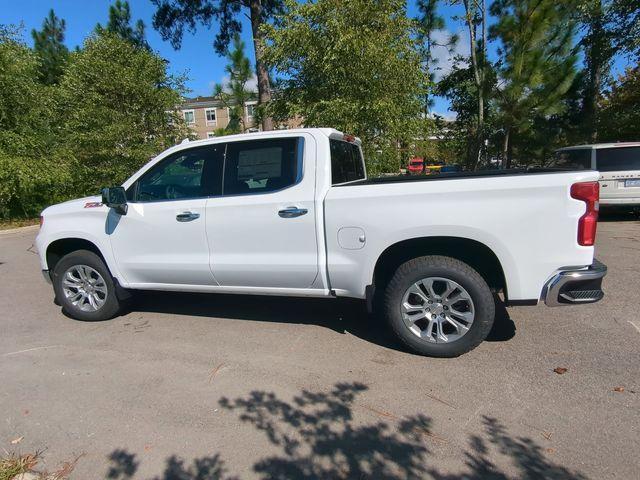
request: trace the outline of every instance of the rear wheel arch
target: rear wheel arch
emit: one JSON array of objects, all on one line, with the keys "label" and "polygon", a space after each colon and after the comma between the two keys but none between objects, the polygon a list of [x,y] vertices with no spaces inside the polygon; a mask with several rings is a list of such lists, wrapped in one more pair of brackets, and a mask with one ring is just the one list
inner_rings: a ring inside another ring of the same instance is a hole
[{"label": "rear wheel arch", "polygon": [[377,259],[371,283],[372,287],[369,291],[379,291],[384,288],[400,265],[414,258],[429,255],[436,255],[454,258],[465,263],[478,272],[493,291],[503,290],[506,296],[507,285],[504,271],[500,260],[491,248],[478,241],[463,237],[441,236],[408,239],[398,242],[386,248]]}]

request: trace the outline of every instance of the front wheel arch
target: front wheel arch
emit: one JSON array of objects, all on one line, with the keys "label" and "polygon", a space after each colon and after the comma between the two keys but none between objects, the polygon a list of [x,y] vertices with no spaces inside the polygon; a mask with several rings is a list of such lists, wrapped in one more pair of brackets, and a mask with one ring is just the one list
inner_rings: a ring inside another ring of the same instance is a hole
[{"label": "front wheel arch", "polygon": [[115,284],[117,297],[122,301],[126,301],[130,299],[132,294],[127,290],[121,286],[119,281],[99,247],[91,241],[82,238],[70,237],[56,240],[52,242],[47,246],[46,253],[46,261],[49,272],[49,276],[51,277],[56,266],[62,258],[71,253],[82,250],[91,252],[98,256],[105,266],[112,278]]}]

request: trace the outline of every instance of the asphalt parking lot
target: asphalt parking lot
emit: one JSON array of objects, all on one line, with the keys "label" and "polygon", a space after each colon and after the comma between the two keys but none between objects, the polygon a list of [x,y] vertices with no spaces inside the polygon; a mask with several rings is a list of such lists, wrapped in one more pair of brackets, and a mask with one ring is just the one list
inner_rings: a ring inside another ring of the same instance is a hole
[{"label": "asphalt parking lot", "polygon": [[[558,478],[567,479],[638,478],[640,418],[640,221],[624,217],[605,220],[599,226],[597,255],[609,268],[603,301],[595,305],[550,309],[542,306],[502,309],[489,341],[458,359],[431,359],[404,353],[387,335],[385,328],[368,318],[360,302],[158,293],[143,293],[130,313],[107,322],[85,323],[66,318],[53,303],[51,290],[41,277],[33,245],[35,230],[0,235],[0,447],[6,452],[43,452],[41,466],[53,471],[65,462],[77,462],[71,478],[184,480],[242,478],[438,478]],[[564,375],[553,372],[556,367],[566,368]]]}]

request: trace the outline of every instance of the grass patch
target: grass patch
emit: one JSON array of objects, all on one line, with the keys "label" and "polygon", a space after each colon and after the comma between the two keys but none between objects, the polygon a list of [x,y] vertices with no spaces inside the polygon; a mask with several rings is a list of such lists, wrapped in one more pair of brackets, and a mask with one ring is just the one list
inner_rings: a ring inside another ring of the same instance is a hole
[{"label": "grass patch", "polygon": [[39,218],[33,218],[29,219],[25,219],[5,220],[0,220],[0,230],[4,230],[39,224]]},{"label": "grass patch", "polygon": [[34,454],[18,455],[12,454],[5,458],[0,458],[0,480],[12,480],[16,475],[27,472],[34,468],[38,462],[38,453]]}]

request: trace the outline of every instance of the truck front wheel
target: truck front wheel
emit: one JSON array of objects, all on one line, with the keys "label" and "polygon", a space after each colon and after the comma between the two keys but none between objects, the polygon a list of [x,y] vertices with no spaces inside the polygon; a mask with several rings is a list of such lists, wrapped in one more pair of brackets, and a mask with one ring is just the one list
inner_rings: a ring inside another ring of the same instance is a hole
[{"label": "truck front wheel", "polygon": [[493,296],[485,280],[470,266],[454,258],[442,256],[424,256],[407,261],[398,268],[384,290],[383,305],[385,316],[397,338],[411,351],[422,355],[438,357],[455,357],[467,352],[479,345],[488,335],[494,322],[495,308]]},{"label": "truck front wheel", "polygon": [[116,315],[120,309],[120,303],[116,295],[114,281],[109,271],[101,258],[93,252],[85,250],[78,250],[64,256],[56,265],[53,272],[52,281],[56,297],[65,313],[75,319],[86,321],[97,321],[109,319]]}]

